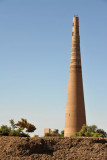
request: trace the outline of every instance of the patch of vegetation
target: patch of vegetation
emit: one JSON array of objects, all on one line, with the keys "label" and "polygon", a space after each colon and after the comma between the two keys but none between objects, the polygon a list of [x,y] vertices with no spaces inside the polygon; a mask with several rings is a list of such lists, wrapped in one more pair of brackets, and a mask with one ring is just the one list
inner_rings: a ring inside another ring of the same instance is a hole
[{"label": "patch of vegetation", "polygon": [[45,137],[51,136],[54,137],[64,137],[64,131],[64,130],[60,132],[62,133],[56,133],[58,134],[54,133],[47,133],[46,132]]},{"label": "patch of vegetation", "polygon": [[60,134],[62,138],[63,136],[64,138],[64,130],[62,130]]},{"label": "patch of vegetation", "polygon": [[25,137],[29,137],[29,134],[27,133],[33,132],[37,129],[36,128],[33,124],[29,123],[28,123],[26,119],[22,118],[21,121],[19,121],[15,124],[14,120],[12,119],[9,121],[11,125],[11,127],[9,127],[6,125],[2,125],[0,128],[0,135],[9,136],[14,136]]},{"label": "patch of vegetation", "polygon": [[78,132],[77,132],[73,135],[71,136],[74,137],[80,136],[87,137],[107,137],[107,133],[102,129],[98,129],[96,125],[89,126],[87,125],[83,125],[81,130]]}]

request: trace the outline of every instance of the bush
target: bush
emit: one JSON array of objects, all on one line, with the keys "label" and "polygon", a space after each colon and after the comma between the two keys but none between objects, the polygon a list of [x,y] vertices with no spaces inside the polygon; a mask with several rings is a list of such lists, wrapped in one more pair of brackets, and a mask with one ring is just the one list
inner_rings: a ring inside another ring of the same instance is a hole
[{"label": "bush", "polygon": [[45,136],[46,137],[50,136],[55,137],[59,137],[61,135],[59,134],[54,133],[52,134],[50,133],[46,133]]},{"label": "bush", "polygon": [[17,130],[11,130],[11,132],[9,132],[9,136],[15,136],[24,137],[28,137],[30,136],[19,129],[15,129]]},{"label": "bush", "polygon": [[51,136],[53,135],[49,133],[45,133],[45,137]]},{"label": "bush", "polygon": [[62,136],[60,137],[64,137],[64,130],[62,130],[60,135]]},{"label": "bush", "polygon": [[9,135],[9,131],[12,129],[10,128],[6,125],[2,125],[0,128],[0,135],[8,136]]},{"label": "bush", "polygon": [[45,137],[51,136],[56,137],[63,137],[64,135],[64,131],[64,130],[60,132],[62,133],[56,133],[58,134],[54,133],[47,133],[46,132]]},{"label": "bush", "polygon": [[83,125],[80,131],[75,133],[75,134],[71,136],[73,137],[81,136],[86,137],[107,137],[107,133],[102,129],[98,129],[96,125],[89,126],[87,125]]}]

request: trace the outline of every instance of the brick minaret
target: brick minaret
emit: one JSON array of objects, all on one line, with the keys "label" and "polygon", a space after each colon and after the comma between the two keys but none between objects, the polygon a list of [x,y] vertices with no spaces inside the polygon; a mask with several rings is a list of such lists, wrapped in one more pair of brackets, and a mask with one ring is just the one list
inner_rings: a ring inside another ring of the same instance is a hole
[{"label": "brick minaret", "polygon": [[68,89],[67,102],[66,109],[65,124],[64,137],[69,137],[76,132],[80,131],[81,128],[83,124],[86,124],[85,108],[84,101],[83,85],[82,78],[81,60],[80,49],[80,44],[79,27],[79,18],[76,16],[74,16],[73,21],[72,37],[72,41],[71,58],[70,66],[69,77]]}]

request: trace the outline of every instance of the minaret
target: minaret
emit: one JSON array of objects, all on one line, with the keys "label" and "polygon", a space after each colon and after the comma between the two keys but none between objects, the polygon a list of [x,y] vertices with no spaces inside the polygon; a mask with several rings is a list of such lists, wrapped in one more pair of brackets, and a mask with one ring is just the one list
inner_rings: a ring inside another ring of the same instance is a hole
[{"label": "minaret", "polygon": [[76,16],[74,16],[73,21],[72,37],[72,41],[71,58],[70,66],[69,77],[68,89],[67,102],[66,109],[65,124],[64,137],[69,137],[75,133],[76,132],[80,131],[83,124],[86,124],[85,108],[84,101],[83,85],[82,78],[81,58],[80,49],[80,44],[79,27],[79,18]]}]

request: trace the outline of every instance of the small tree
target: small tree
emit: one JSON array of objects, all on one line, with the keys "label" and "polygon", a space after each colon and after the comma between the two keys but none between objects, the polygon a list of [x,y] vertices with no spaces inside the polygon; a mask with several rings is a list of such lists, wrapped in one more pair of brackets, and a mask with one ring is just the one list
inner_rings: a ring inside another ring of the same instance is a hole
[{"label": "small tree", "polygon": [[25,131],[28,132],[33,132],[37,129],[36,128],[33,124],[29,123],[28,123],[26,119],[22,118],[20,122],[19,120],[16,124],[16,126],[17,126],[21,129],[23,130],[26,129]]},{"label": "small tree", "polygon": [[25,130],[23,129],[27,129],[24,131],[29,132],[35,132],[33,131],[37,129],[36,128],[33,124],[28,123],[26,119],[22,118],[21,121],[19,121],[15,124],[14,120],[12,119],[9,121],[11,125],[9,133],[9,136],[16,136],[25,137],[29,137],[29,135],[23,131]]}]

